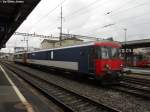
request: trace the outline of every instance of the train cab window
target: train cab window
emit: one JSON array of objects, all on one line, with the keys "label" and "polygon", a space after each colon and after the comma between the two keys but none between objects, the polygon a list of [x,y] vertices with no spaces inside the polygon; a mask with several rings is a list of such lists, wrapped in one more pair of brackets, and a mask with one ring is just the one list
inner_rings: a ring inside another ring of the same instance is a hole
[{"label": "train cab window", "polygon": [[101,58],[104,59],[109,59],[110,57],[110,49],[107,47],[101,47]]},{"label": "train cab window", "polygon": [[96,47],[96,58],[99,59],[108,59],[121,58],[120,55],[119,48],[103,47]]},{"label": "train cab window", "polygon": [[111,48],[111,52],[112,58],[119,58],[120,56],[119,57],[120,52],[119,54],[119,49],[117,48]]}]

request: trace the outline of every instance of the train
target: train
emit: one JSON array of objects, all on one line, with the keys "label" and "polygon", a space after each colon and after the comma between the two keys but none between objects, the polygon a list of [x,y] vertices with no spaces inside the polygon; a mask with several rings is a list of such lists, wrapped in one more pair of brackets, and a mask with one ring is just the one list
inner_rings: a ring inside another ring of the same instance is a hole
[{"label": "train", "polygon": [[143,53],[145,52],[134,52],[130,49],[127,50],[126,55],[125,54],[124,49],[122,49],[120,50],[121,54],[121,58],[122,56],[124,60],[124,65],[126,65],[126,67],[132,67],[145,68],[149,68],[150,66],[150,54],[147,52]]},{"label": "train", "polygon": [[28,65],[35,65],[48,67],[66,71],[75,72],[77,74],[81,74],[85,76],[100,80],[110,80],[108,81],[119,79],[122,77],[123,73],[123,61],[120,57],[120,52],[121,44],[120,44],[116,42],[93,42],[91,43],[87,43],[79,45],[76,45],[58,48],[48,49],[36,51],[31,52],[17,53],[14,55],[14,59],[15,63],[20,63]]},{"label": "train", "polygon": [[149,68],[150,66],[150,56],[146,54],[132,54],[132,56],[127,56],[127,65],[131,67],[136,67],[145,68]]}]

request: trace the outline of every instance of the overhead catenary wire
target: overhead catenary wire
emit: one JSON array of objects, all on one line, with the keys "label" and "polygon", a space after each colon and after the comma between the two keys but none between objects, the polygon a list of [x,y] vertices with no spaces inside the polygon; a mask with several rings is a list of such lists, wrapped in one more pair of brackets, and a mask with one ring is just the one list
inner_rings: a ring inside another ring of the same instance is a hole
[{"label": "overhead catenary wire", "polygon": [[[141,7],[139,6],[144,5],[150,2],[146,2],[141,4],[136,5],[136,7]],[[127,4],[131,2],[132,1],[129,1],[124,4]],[[82,17],[85,13],[82,15],[81,15]],[[133,9],[135,7],[134,5]],[[131,9],[130,7],[129,9]],[[126,10],[128,10],[127,8]],[[73,20],[72,18],[71,20]],[[121,6],[120,5],[120,7],[121,7]],[[119,8],[119,10],[120,10],[120,9]],[[77,16],[76,15],[76,17],[77,17]],[[75,17],[74,16],[74,18],[75,18]],[[131,19],[132,19],[132,18],[131,17]],[[124,20],[125,22],[125,19]]]},{"label": "overhead catenary wire", "polygon": [[[139,7],[140,6],[146,5],[147,3],[149,3],[149,2],[145,2],[145,3],[140,4],[133,7],[132,8]],[[141,24],[143,25],[143,24],[146,24],[149,23],[150,21],[144,22],[144,23],[140,23]],[[128,10],[127,8],[126,10]],[[116,22],[114,24],[116,24]],[[96,29],[98,29],[97,27]],[[128,8],[131,9],[131,8]],[[101,28],[102,29],[102,27]],[[117,22],[118,23],[118,22]],[[138,24],[139,24],[139,23]],[[118,25],[118,24],[117,24]],[[90,35],[91,35],[91,34]]]},{"label": "overhead catenary wire", "polygon": [[[101,25],[93,29],[92,30],[92,31],[100,29],[107,28],[103,26],[108,26],[108,25],[111,26],[112,26],[119,23],[123,21],[126,21],[130,19],[130,21],[134,21],[133,20],[132,18],[134,17],[130,17],[130,18],[125,19],[127,18],[123,19],[121,19],[113,23],[113,22],[107,25],[103,25]],[[134,19],[134,20],[140,17],[144,17],[141,15],[145,15],[150,13],[150,11],[147,12],[140,15],[135,16]],[[139,24],[145,24],[150,23],[150,21],[145,21],[147,22],[142,23],[144,22],[140,23],[136,23]],[[132,25],[132,24],[131,23],[131,25]],[[92,32],[92,34],[93,34],[93,33]]]},{"label": "overhead catenary wire", "polygon": [[[90,4],[86,7],[81,8],[75,11],[75,13],[71,13],[71,14],[69,14],[69,15],[65,16],[66,18],[71,18],[73,16],[76,15],[74,18],[79,17],[79,16],[82,16],[90,12],[87,11],[87,12],[83,12],[83,10],[85,10],[86,8],[88,8],[94,5],[94,4],[91,4],[91,5]],[[99,8],[101,6],[102,7],[106,6],[104,4],[107,4],[107,2],[109,2],[110,3],[110,1],[105,1],[103,3],[101,3],[101,5],[99,5],[97,7],[94,7],[93,9],[96,9]],[[91,10],[91,11],[95,11],[95,10]],[[80,15],[77,15],[79,13]],[[73,20],[72,18],[71,20]],[[103,14],[103,11],[102,14]],[[101,0],[100,0],[101,1]],[[97,4],[96,4],[97,5]],[[82,9],[82,10],[81,9]]]},{"label": "overhead catenary wire", "polygon": [[[150,33],[143,33],[145,34],[141,33],[143,34],[131,34],[127,36],[130,37],[141,36],[145,36],[150,35]],[[91,33],[86,36],[91,36],[95,34],[96,33],[103,34],[104,31],[98,32],[100,31],[92,33]],[[142,24],[143,26],[143,24],[148,25],[150,25],[146,23],[150,23],[150,21],[147,21],[147,22],[136,24],[134,25],[138,25]],[[104,28],[101,27],[97,28],[97,30],[93,29],[96,31],[99,29],[103,29]],[[115,30],[116,32],[116,29],[112,29],[110,30]],[[118,30],[120,30],[119,28]],[[110,32],[110,31],[109,30],[109,32]]]},{"label": "overhead catenary wire", "polygon": [[77,13],[82,11],[83,10],[84,10],[89,7],[97,3],[98,2],[103,1],[101,0],[95,0],[94,2],[90,3],[86,6],[78,9],[66,16],[67,17],[71,16]]},{"label": "overhead catenary wire", "polygon": [[[115,14],[113,12],[115,11],[120,12],[122,12],[135,8],[145,5],[148,5],[146,4],[150,2],[144,2],[146,3],[139,4],[133,7],[129,8],[128,8],[124,10],[118,11],[123,8],[125,7],[122,5],[120,6],[121,8],[117,8],[113,11],[109,11],[111,12],[109,14],[113,13],[113,15]],[[83,16],[87,13],[89,12],[83,12],[85,13],[81,15],[80,13],[80,17],[81,16]],[[132,1],[128,1],[126,4],[130,3]],[[73,17],[75,18],[79,16],[78,14],[77,16]],[[81,11],[80,9],[78,12],[81,13]],[[102,14],[107,15],[105,13]],[[73,20],[72,18],[71,21]],[[123,7],[121,7],[121,6],[122,6]],[[94,7],[94,9],[95,9],[95,8]],[[115,12],[115,13],[116,13],[117,12]],[[71,15],[70,14],[70,16],[71,16]]]},{"label": "overhead catenary wire", "polygon": [[[74,14],[80,13],[80,17],[81,16],[85,15],[85,14],[89,12],[83,12],[85,13],[81,15],[82,11],[83,10],[87,7],[82,7],[84,8],[81,8],[75,11],[75,13],[72,13],[72,17]],[[124,8],[124,5],[126,5],[131,2],[133,1],[130,0],[129,1],[122,5],[118,8],[117,8],[114,10],[110,11],[110,13],[108,14],[115,12],[113,11],[118,11],[123,8]],[[150,2],[144,2],[146,3],[136,5],[136,7],[140,7],[141,5],[145,5]],[[105,2],[109,2],[107,1],[106,0],[102,5],[103,8],[104,4],[107,4]],[[135,8],[135,6],[127,9],[124,10],[130,10],[129,9]],[[71,17],[71,13],[70,15],[66,16],[66,18],[69,17]],[[106,13],[102,12],[102,14],[106,15]],[[98,7],[94,7],[94,9],[98,8],[99,6]],[[124,12],[125,11],[123,10],[120,12]],[[79,15],[75,16],[78,17]],[[71,20],[73,20],[72,18]],[[89,6],[90,6],[90,5],[89,4]],[[92,6],[92,5],[91,4],[91,6]],[[81,9],[82,9],[82,10],[81,11]],[[74,18],[75,18],[75,17],[74,16]]]},{"label": "overhead catenary wire", "polygon": [[[97,1],[98,0],[96,0],[96,1]],[[147,3],[147,2],[146,1],[146,3]],[[130,8],[129,7],[129,9],[130,9]],[[126,10],[127,10],[127,9],[126,8]]]},{"label": "overhead catenary wire", "polygon": [[[150,11],[147,12],[143,13],[139,15],[125,18],[117,20],[116,22],[118,23],[122,22],[121,23],[125,21],[125,22],[128,21],[135,21],[135,19],[137,19],[145,17],[145,16],[142,15],[148,15],[149,17]],[[133,18],[134,18],[134,19],[133,20]]]},{"label": "overhead catenary wire", "polygon": [[[86,8],[91,6],[100,1],[96,0],[95,1],[89,4],[85,7],[83,7],[77,10],[72,13],[73,15],[79,12],[80,12]],[[46,29],[50,26],[52,25],[47,25],[49,26],[45,26],[47,27],[43,29]],[[70,14],[66,17],[71,16],[71,14]],[[127,2],[125,3],[127,3],[131,2],[129,1]],[[82,17],[85,13],[81,15]],[[63,23],[66,24],[68,23]],[[71,20],[73,20],[72,18]],[[53,24],[52,26],[54,26]],[[120,7],[121,7],[121,6],[120,5]],[[119,9],[120,9],[120,8],[119,7]]]},{"label": "overhead catenary wire", "polygon": [[[113,10],[111,10],[104,14],[106,15],[111,13],[112,12],[117,11],[121,9],[127,5],[131,2],[133,2],[133,0],[130,0],[126,2],[125,3],[118,7]],[[134,1],[135,1],[136,0],[134,0]]]},{"label": "overhead catenary wire", "polygon": [[146,5],[150,3],[150,1],[147,2],[143,2],[145,3],[138,4],[134,6],[120,11],[121,10],[117,10],[114,12],[115,11],[110,11],[112,12],[108,14],[115,15],[118,13],[124,12],[128,10],[133,9]]},{"label": "overhead catenary wire", "polygon": [[[79,9],[68,15],[66,16],[68,17],[72,15],[73,14],[77,13],[77,12],[85,9],[86,8],[91,6],[100,1],[102,0],[95,0],[95,1],[89,4],[85,7],[83,7]],[[47,26],[43,29],[46,29],[51,26],[51,24]],[[52,25],[52,29],[54,26],[56,25]],[[65,16],[65,18],[66,18],[66,17]]]},{"label": "overhead catenary wire", "polygon": [[[106,31],[102,31],[100,30],[105,30],[105,26],[104,28],[102,25],[96,28],[92,29],[93,30],[89,32],[93,32],[85,36],[94,36],[94,34],[100,34],[102,36],[103,35],[107,35],[107,34]],[[115,31],[118,30],[122,30],[123,26],[121,29],[120,27],[119,25],[119,29],[111,29],[113,28],[109,29],[111,30],[111,33],[110,31],[109,32],[107,28],[107,32],[109,33],[108,35],[112,35],[112,32],[113,31],[117,32]],[[140,24],[145,25],[150,25],[147,23],[150,23],[150,21],[145,21],[147,22],[142,23],[144,22],[135,24],[134,25],[142,25]],[[138,34],[136,35],[131,35],[133,36],[129,35],[128,37],[133,37],[141,35],[145,36],[146,35],[150,35],[150,34]],[[134,24],[132,23],[129,25],[133,25]],[[114,26],[115,25],[111,25],[109,26]],[[112,36],[108,36],[110,37]],[[100,31],[97,31],[98,30]],[[96,31],[96,32],[95,33],[95,31]],[[105,33],[104,34],[104,32],[105,32]],[[110,28],[110,27],[109,27],[109,28]]]},{"label": "overhead catenary wire", "polygon": [[41,18],[37,20],[32,26],[30,30],[32,30],[34,26],[38,24],[48,16],[58,8],[61,6],[63,6],[61,5],[67,1],[65,0],[62,1],[62,2],[57,5],[51,10],[46,14],[44,16],[40,17]]}]

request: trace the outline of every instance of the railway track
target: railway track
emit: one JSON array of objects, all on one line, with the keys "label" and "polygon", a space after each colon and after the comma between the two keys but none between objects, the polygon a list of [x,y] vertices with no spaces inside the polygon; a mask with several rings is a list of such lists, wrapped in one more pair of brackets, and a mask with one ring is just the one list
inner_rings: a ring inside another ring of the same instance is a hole
[{"label": "railway track", "polygon": [[126,82],[131,83],[137,84],[145,86],[150,87],[150,80],[142,78],[143,79],[138,78],[125,76],[122,80]]},{"label": "railway track", "polygon": [[54,84],[48,81],[38,77],[32,74],[27,72],[27,71],[17,68],[11,65],[7,66],[9,65],[3,64],[5,66],[10,70],[16,74],[21,78],[37,89],[43,94],[51,100],[62,108],[63,108],[64,111],[69,112],[122,112],[112,107],[109,107],[105,105],[93,100],[88,98],[89,97],[84,96],[69,90]]},{"label": "railway track", "polygon": [[130,73],[141,74],[146,76],[150,76],[150,68],[147,69],[143,68],[124,68],[124,71]]},{"label": "railway track", "polygon": [[115,86],[112,87],[112,89],[118,90],[123,92],[127,92],[126,93],[134,95],[140,97],[144,98],[149,100],[150,98],[150,87],[148,87],[144,85],[144,86],[139,84],[138,82],[138,84],[135,82],[133,82],[121,81],[119,85]]}]

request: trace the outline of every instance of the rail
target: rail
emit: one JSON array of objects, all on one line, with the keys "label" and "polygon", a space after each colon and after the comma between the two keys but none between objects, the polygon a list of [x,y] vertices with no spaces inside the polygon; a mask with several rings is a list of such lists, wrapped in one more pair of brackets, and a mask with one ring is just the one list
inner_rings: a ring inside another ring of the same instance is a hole
[{"label": "rail", "polygon": [[88,98],[88,97],[81,95],[65,88],[61,87],[46,80],[39,77],[19,68],[17,68],[11,65],[5,64],[3,65],[5,66],[16,74],[24,80],[30,84],[41,92],[49,98],[54,102],[56,103],[63,108],[63,110],[71,112],[92,112],[90,111],[98,112],[102,111],[107,112],[120,112],[120,111],[112,107],[109,107],[101,103],[100,103]]}]

